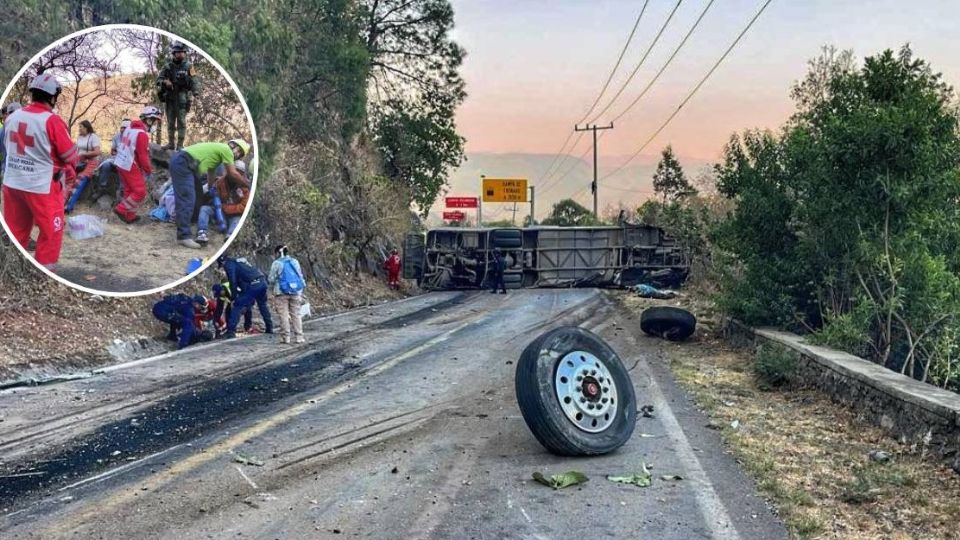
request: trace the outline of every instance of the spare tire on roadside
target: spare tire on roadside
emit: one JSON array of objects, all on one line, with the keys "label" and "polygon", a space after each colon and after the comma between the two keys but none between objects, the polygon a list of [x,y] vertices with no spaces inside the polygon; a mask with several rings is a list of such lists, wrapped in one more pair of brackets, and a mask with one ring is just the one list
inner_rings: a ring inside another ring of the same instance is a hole
[{"label": "spare tire on roadside", "polygon": [[641,315],[640,324],[641,328],[645,333],[673,341],[681,341],[689,337],[694,333],[696,326],[696,319],[694,315],[684,309],[667,306],[656,306],[645,309]]},{"label": "spare tire on roadside", "polygon": [[605,454],[617,449],[631,437],[636,421],[636,401],[632,382],[628,372],[615,352],[600,338],[587,330],[569,326],[555,329],[538,337],[525,348],[517,365],[515,380],[516,395],[523,418],[537,440],[551,453],[566,456],[584,456]]}]

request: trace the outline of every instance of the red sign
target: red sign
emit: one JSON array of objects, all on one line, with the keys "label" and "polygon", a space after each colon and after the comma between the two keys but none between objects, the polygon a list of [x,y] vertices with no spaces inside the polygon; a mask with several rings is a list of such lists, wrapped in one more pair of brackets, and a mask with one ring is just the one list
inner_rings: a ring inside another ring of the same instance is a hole
[{"label": "red sign", "polygon": [[462,221],[466,218],[464,212],[456,211],[450,212],[443,212],[442,215],[443,219],[447,221]]},{"label": "red sign", "polygon": [[478,197],[446,197],[446,206],[449,208],[478,208]]}]

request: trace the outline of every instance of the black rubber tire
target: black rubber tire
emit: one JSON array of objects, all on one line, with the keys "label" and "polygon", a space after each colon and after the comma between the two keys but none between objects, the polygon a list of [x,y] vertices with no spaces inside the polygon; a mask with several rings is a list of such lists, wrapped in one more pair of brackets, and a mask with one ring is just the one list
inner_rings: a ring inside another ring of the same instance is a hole
[{"label": "black rubber tire", "polygon": [[[589,456],[609,453],[623,445],[632,435],[636,421],[636,400],[632,383],[627,370],[613,349],[595,334],[581,328],[568,326],[555,329],[538,337],[525,348],[517,365],[515,380],[516,395],[523,418],[536,439],[550,452],[562,456]],[[561,408],[554,385],[555,374],[560,362],[566,354],[576,350],[590,352],[604,363],[615,381],[619,398],[613,423],[604,431],[597,433],[590,433],[580,429],[568,419]]]},{"label": "black rubber tire", "polygon": [[514,249],[522,247],[522,234],[520,230],[506,229],[499,229],[491,231],[490,235],[491,247],[495,248],[510,249]]},{"label": "black rubber tire", "polygon": [[507,289],[517,289],[522,288],[523,275],[520,273],[511,274],[507,273],[509,274],[504,274],[504,284]]},{"label": "black rubber tire", "polygon": [[696,326],[696,319],[694,315],[684,309],[666,306],[657,306],[648,308],[641,313],[640,325],[642,330],[648,334],[673,341],[681,341],[686,339],[694,333]]}]

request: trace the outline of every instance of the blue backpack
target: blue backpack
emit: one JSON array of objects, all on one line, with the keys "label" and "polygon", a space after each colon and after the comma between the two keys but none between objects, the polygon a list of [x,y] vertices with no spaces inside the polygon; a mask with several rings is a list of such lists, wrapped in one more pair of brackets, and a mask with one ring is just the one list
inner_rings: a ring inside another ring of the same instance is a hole
[{"label": "blue backpack", "polygon": [[280,258],[282,266],[278,281],[280,290],[283,294],[292,295],[300,294],[305,289],[305,282],[300,274],[294,266],[291,258],[287,257]]}]

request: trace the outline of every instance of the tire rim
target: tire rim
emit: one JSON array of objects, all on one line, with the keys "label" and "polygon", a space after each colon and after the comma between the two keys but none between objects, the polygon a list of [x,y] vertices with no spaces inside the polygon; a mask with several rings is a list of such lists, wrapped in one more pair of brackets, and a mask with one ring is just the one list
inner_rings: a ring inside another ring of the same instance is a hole
[{"label": "tire rim", "polygon": [[555,377],[555,387],[559,403],[564,413],[573,424],[585,432],[596,433],[606,430],[616,418],[618,394],[615,382],[605,364],[593,354],[585,351],[573,351],[563,357],[558,366]]}]

